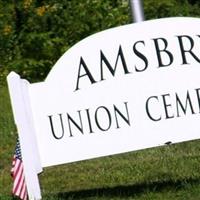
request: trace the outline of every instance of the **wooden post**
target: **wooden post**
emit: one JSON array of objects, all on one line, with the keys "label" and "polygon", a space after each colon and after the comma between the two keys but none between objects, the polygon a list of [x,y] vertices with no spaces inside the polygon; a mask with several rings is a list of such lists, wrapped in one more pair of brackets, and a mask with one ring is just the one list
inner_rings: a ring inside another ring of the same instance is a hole
[{"label": "wooden post", "polygon": [[11,72],[7,78],[12,107],[14,116],[14,118],[18,133],[19,137],[21,151],[24,169],[25,179],[28,192],[29,199],[39,200],[41,199],[41,195],[39,182],[38,175],[42,170],[41,164],[40,163],[39,154],[38,150],[35,136],[31,110],[29,97],[28,86],[29,85],[28,81],[21,79],[20,76],[13,72]]}]

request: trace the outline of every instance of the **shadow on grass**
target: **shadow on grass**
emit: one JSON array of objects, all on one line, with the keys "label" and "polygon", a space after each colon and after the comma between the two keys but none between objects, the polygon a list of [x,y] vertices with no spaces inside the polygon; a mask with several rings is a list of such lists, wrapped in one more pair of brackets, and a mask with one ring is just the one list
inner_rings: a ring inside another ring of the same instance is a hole
[{"label": "shadow on grass", "polygon": [[118,186],[110,188],[99,188],[89,189],[77,191],[72,191],[61,193],[56,194],[55,197],[57,197],[62,200],[67,199],[73,197],[73,199],[79,199],[93,197],[119,197],[126,198],[131,197],[138,196],[143,193],[150,192],[161,192],[165,190],[171,190],[175,192],[176,191],[183,189],[187,186],[196,184],[200,184],[200,180],[198,179],[188,179],[186,180],[173,181],[159,182],[145,183],[134,185],[126,185]]}]

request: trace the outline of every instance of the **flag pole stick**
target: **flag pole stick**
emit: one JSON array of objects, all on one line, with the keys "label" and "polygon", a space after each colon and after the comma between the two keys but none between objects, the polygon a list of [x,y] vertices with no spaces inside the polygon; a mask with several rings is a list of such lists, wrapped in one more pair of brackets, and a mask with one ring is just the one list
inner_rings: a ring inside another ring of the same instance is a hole
[{"label": "flag pole stick", "polygon": [[145,20],[144,18],[144,14],[143,5],[141,1],[142,0],[130,0],[131,8],[131,10],[133,22],[137,23],[138,22],[144,21]]}]

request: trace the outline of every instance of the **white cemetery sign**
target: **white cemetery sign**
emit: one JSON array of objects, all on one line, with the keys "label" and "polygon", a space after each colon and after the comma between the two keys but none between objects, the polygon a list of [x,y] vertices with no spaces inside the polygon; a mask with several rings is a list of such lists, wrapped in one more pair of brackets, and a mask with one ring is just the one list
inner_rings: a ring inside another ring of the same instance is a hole
[{"label": "white cemetery sign", "polygon": [[30,84],[12,71],[8,77],[8,81],[14,115],[19,134],[29,196],[37,199],[41,198],[40,189],[37,174],[45,167],[131,151],[163,145],[167,142],[176,143],[200,138],[200,57],[200,19],[192,18],[165,18],[117,27],[97,33],[85,39],[74,46],[63,55],[54,66],[44,82]]}]

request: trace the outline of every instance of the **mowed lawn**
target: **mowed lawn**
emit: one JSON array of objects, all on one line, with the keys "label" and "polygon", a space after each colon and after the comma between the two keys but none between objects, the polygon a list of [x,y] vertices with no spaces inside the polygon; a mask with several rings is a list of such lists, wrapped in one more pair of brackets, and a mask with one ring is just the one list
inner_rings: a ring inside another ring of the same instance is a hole
[{"label": "mowed lawn", "polygon": [[[43,199],[50,200],[64,200],[68,199],[81,200],[79,199],[87,200],[124,200],[128,199],[137,200],[196,200],[200,199],[200,140],[177,144],[167,145],[162,147],[149,149],[118,155],[78,162],[44,169],[43,173],[39,174]],[[4,86],[0,86],[0,200],[13,200],[11,194],[12,184],[12,180],[10,176],[10,169],[17,136],[17,132],[13,120],[7,88]],[[62,152],[66,154],[71,152]]]}]

